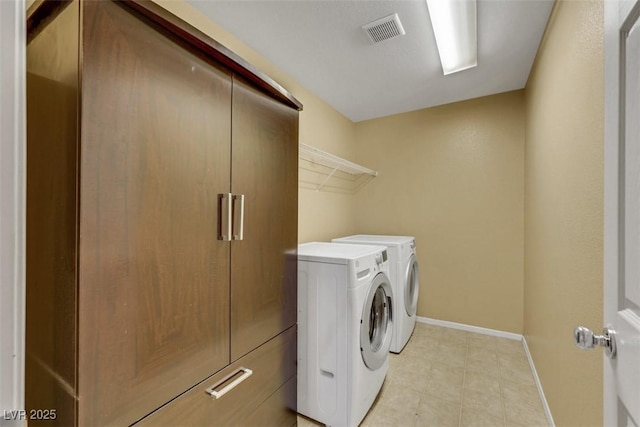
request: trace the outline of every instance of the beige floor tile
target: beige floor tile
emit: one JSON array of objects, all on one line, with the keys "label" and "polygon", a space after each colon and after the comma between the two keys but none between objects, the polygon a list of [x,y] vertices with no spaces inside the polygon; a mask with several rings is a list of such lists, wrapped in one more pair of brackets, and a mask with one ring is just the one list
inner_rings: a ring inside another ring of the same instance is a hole
[{"label": "beige floor tile", "polygon": [[406,410],[406,411],[415,413],[420,401],[420,393],[408,388],[403,384],[397,383],[384,387],[383,393],[381,393],[376,405],[392,406]]},{"label": "beige floor tile", "polygon": [[432,357],[432,365],[442,365],[460,368],[464,368],[467,360],[467,349],[466,345],[457,343],[442,343],[438,345],[437,354]]},{"label": "beige floor tile", "polygon": [[389,356],[389,367],[391,368],[400,366],[404,360],[406,356],[403,354],[398,354],[390,353]]},{"label": "beige floor tile", "polygon": [[499,390],[495,391],[491,391],[487,390],[483,391],[464,389],[463,394],[462,407],[463,411],[467,410],[473,412],[484,412],[498,418],[504,418],[503,405],[500,392]]},{"label": "beige floor tile", "polygon": [[460,423],[460,427],[499,427],[504,426],[504,421],[503,417],[497,417],[484,410],[475,410],[463,408]]},{"label": "beige floor tile", "polygon": [[470,333],[466,331],[456,329],[448,328],[445,330],[440,338],[441,343],[447,342],[448,343],[452,343],[467,344],[469,337]]},{"label": "beige floor tile", "polygon": [[489,361],[471,359],[467,359],[466,368],[466,372],[474,372],[481,373],[487,375],[492,375],[500,378],[500,371],[499,366],[497,360]]},{"label": "beige floor tile", "polygon": [[378,405],[376,400],[361,422],[359,427],[366,427],[371,425],[375,421],[376,417],[375,411]]},{"label": "beige floor tile", "polygon": [[419,342],[417,343],[413,342],[408,344],[405,348],[402,353],[404,355],[405,359],[410,358],[416,358],[426,360],[433,360],[437,356],[438,352],[435,345],[427,345]]},{"label": "beige floor tile", "polygon": [[501,384],[502,396],[505,403],[529,402],[533,405],[542,405],[538,390],[535,384],[530,384],[524,385],[505,380],[501,380]]},{"label": "beige floor tile", "polygon": [[383,383],[381,388],[376,397],[374,401],[374,404],[381,399],[386,392],[389,388],[392,383],[389,379],[388,376]]},{"label": "beige floor tile", "polygon": [[519,354],[517,353],[506,353],[498,354],[498,360],[501,366],[502,365],[514,367],[518,367],[525,366],[530,369],[529,366],[530,366],[529,361],[524,352]]},{"label": "beige floor tile", "polygon": [[495,349],[482,348],[482,347],[478,348],[471,344],[468,344],[467,355],[468,359],[487,361],[491,360],[497,362],[498,356]]},{"label": "beige floor tile", "polygon": [[389,383],[393,382],[398,373],[400,368],[390,368],[387,373],[386,377],[385,378],[385,384],[389,384]]},{"label": "beige floor tile", "polygon": [[547,422],[546,422],[542,424],[527,424],[517,423],[512,421],[506,420],[506,427],[548,427],[551,425]]},{"label": "beige floor tile", "polygon": [[443,356],[457,355],[462,356],[466,358],[468,351],[468,345],[465,343],[454,341],[447,341],[439,343],[434,349],[438,352],[436,353]]},{"label": "beige floor tile", "polygon": [[506,360],[500,359],[499,364],[501,372],[501,377],[508,381],[525,384],[534,384],[534,380],[529,363],[527,361],[515,360]]},{"label": "beige floor tile", "polygon": [[359,427],[366,427],[371,426],[376,416],[375,413],[375,406],[372,406],[365,417],[360,424]]},{"label": "beige floor tile", "polygon": [[416,325],[412,337],[427,336],[435,338],[439,338],[444,332],[445,328],[439,326],[422,323],[416,323]]},{"label": "beige floor tile", "polygon": [[473,347],[470,343],[467,353],[466,369],[469,371],[482,373],[499,376],[500,373],[497,354],[489,349],[483,348],[479,348]]},{"label": "beige floor tile", "polygon": [[534,422],[530,420],[528,422],[523,420],[522,422],[516,422],[509,420],[505,420],[505,423],[506,427],[550,427],[550,425],[546,419],[545,418],[544,422],[541,420],[536,421],[538,422]]},{"label": "beige floor tile", "polygon": [[470,390],[483,391],[500,394],[501,393],[500,384],[500,379],[499,375],[494,375],[467,370],[465,373],[464,382],[464,388]]},{"label": "beige floor tile", "polygon": [[405,370],[409,370],[420,373],[428,373],[434,364],[434,362],[430,360],[421,358],[408,358],[402,362],[402,366],[401,364],[400,369]]},{"label": "beige floor tile", "polygon": [[297,417],[297,426],[300,427],[310,427],[323,426],[324,424],[319,423],[309,418],[302,416],[298,414]]},{"label": "beige floor tile", "polygon": [[465,372],[464,368],[450,366],[444,365],[439,366],[432,366],[428,373],[428,378],[434,380],[442,382],[446,382],[462,387]]},{"label": "beige floor tile", "polygon": [[504,380],[526,385],[534,385],[535,383],[529,366],[520,366],[500,365],[500,375],[502,380]]},{"label": "beige floor tile", "polygon": [[505,410],[505,416],[507,423],[513,423],[531,427],[540,426],[548,426],[549,424],[546,418],[542,405],[531,406],[524,403],[515,403],[509,404],[505,403],[504,412]]},{"label": "beige floor tile", "polygon": [[464,369],[443,365],[432,366],[427,377],[423,393],[427,395],[451,402],[459,403],[462,398],[462,388],[464,377]]},{"label": "beige floor tile", "polygon": [[417,414],[416,426],[425,427],[431,426],[446,427],[459,427],[460,411],[460,404],[458,403],[449,402],[429,396],[423,396],[421,399]]},{"label": "beige floor tile", "polygon": [[524,346],[520,340],[515,340],[504,338],[496,338],[496,350],[498,354],[524,354]]},{"label": "beige floor tile", "polygon": [[438,343],[439,341],[439,337],[436,337],[428,335],[416,335],[411,337],[407,345],[414,345],[421,344],[427,346],[433,345]]},{"label": "beige floor tile", "polygon": [[423,395],[436,398],[459,405],[462,399],[462,385],[453,384],[449,381],[437,379],[428,379],[423,390]]},{"label": "beige floor tile", "polygon": [[416,372],[410,369],[405,369],[402,367],[395,371],[394,371],[390,379],[391,384],[401,384],[405,387],[418,393],[421,394],[425,391],[427,382],[429,379],[430,369],[426,372]]},{"label": "beige floor tile", "polygon": [[469,335],[468,343],[470,347],[482,349],[487,349],[495,352],[496,344],[496,337],[488,335],[473,333]]},{"label": "beige floor tile", "polygon": [[416,414],[415,410],[408,411],[402,408],[379,403],[365,418],[361,424],[362,427],[393,427],[402,426],[413,427],[416,422]]},{"label": "beige floor tile", "polygon": [[405,353],[428,359],[432,358],[438,354],[438,343],[430,339],[422,338],[417,338],[406,345],[403,351],[403,355]]},{"label": "beige floor tile", "polygon": [[505,412],[505,416],[508,424],[528,426],[537,426],[548,425],[542,402],[539,396],[538,390],[534,384],[521,384],[510,381],[502,381],[501,386]]}]

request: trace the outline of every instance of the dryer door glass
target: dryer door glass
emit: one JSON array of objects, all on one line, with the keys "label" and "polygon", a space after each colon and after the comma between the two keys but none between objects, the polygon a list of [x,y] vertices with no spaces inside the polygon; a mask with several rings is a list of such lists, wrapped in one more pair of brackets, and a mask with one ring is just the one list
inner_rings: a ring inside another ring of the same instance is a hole
[{"label": "dryer door glass", "polygon": [[360,327],[360,346],[363,359],[367,367],[373,371],[381,367],[387,359],[389,348],[391,343],[392,325],[392,293],[388,277],[383,273],[379,273],[372,281],[363,309]]},{"label": "dryer door glass", "polygon": [[419,267],[415,255],[411,255],[405,277],[405,290],[404,294],[405,310],[408,316],[413,316],[416,314],[419,289]]},{"label": "dryer door glass", "polygon": [[389,318],[389,310],[387,306],[387,296],[383,288],[380,285],[375,291],[369,315],[369,340],[373,351],[378,351],[382,345],[385,336]]}]

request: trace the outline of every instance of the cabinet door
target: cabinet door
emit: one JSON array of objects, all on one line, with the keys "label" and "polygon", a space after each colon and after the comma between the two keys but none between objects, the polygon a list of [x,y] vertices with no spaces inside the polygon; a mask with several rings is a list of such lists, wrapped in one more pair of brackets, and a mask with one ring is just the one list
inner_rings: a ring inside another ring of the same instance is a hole
[{"label": "cabinet door", "polygon": [[[293,327],[249,353],[211,377],[142,420],[135,427],[216,426],[229,427],[256,426],[265,427],[294,425],[296,421],[296,381],[297,335],[296,328]],[[211,389],[221,393],[216,397],[210,395]]]},{"label": "cabinet door", "polygon": [[[234,76],[232,140],[232,193],[244,195],[244,238],[231,244],[231,356],[234,360],[296,323],[296,307],[297,273],[296,256],[297,234],[298,112],[285,106],[247,85],[244,81]],[[233,209],[240,209],[237,202]]]},{"label": "cabinet door", "polygon": [[230,191],[231,76],[172,41],[114,2],[84,2],[81,142],[79,324],[79,425],[129,425],[229,363],[229,243],[217,240],[219,216],[218,194]]}]

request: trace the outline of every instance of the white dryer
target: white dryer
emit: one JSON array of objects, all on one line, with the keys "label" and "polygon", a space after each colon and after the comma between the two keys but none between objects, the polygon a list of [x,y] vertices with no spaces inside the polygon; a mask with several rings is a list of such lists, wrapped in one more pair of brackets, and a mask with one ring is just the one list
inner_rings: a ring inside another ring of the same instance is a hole
[{"label": "white dryer", "polygon": [[419,269],[416,257],[415,238],[410,236],[360,235],[355,235],[332,240],[340,243],[374,245],[385,245],[388,250],[390,265],[390,277],[395,298],[393,307],[394,319],[394,331],[390,351],[400,353],[410,338],[415,327],[417,303],[419,292]]},{"label": "white dryer", "polygon": [[393,326],[392,315],[393,293],[388,276],[389,266],[387,249],[383,246],[351,245],[314,242],[298,245],[298,395],[297,408],[299,413],[332,427],[356,427],[366,415],[382,386],[388,369],[388,353],[391,342]]}]

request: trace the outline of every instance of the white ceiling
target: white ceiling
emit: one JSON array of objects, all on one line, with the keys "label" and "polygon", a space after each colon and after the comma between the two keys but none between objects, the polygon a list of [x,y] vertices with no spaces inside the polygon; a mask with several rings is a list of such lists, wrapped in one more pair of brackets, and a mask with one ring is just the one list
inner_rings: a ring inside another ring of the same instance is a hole
[{"label": "white ceiling", "polygon": [[[443,75],[425,0],[258,0],[188,0],[191,4],[353,121],[360,121],[522,88],[524,88],[553,4],[553,0],[477,0],[478,26],[478,67],[447,76]],[[362,25],[397,12],[407,35],[373,44],[361,29]]]}]

